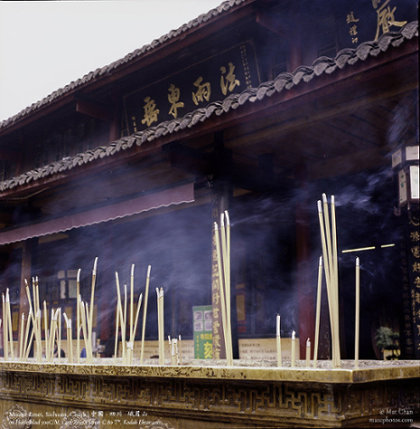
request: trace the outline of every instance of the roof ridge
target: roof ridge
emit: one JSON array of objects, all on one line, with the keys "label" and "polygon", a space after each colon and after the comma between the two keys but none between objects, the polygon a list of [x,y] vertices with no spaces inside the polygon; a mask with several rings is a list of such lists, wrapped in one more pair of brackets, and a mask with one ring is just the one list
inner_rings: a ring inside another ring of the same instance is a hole
[{"label": "roof ridge", "polygon": [[281,73],[270,81],[262,82],[259,86],[248,88],[240,93],[231,94],[222,100],[211,102],[205,107],[199,108],[186,114],[182,117],[162,122],[157,125],[90,150],[79,153],[71,157],[65,157],[60,160],[38,168],[31,170],[13,178],[0,182],[0,192],[49,176],[113,155],[121,151],[129,149],[135,145],[139,146],[163,136],[188,128],[192,127],[198,123],[204,121],[214,114],[218,116],[231,110],[235,110],[243,104],[256,101],[280,92],[284,89],[288,90],[302,82],[307,82],[325,73],[329,74],[348,65],[353,65],[357,62],[366,60],[370,56],[375,56],[386,51],[390,46],[398,47],[405,41],[418,36],[418,21],[409,22],[397,32],[384,33],[377,41],[370,41],[362,43],[355,48],[346,48],[339,51],[334,59],[323,56],[314,60],[311,66],[298,66],[293,73],[285,72]]},{"label": "roof ridge", "polygon": [[145,53],[158,48],[168,41],[197,26],[210,20],[211,19],[248,0],[225,0],[219,6],[215,7],[182,25],[176,29],[171,30],[167,33],[147,44],[129,53],[123,57],[104,66],[91,71],[87,73],[80,78],[72,81],[63,87],[57,89],[41,99],[33,103],[12,116],[0,121],[0,130],[14,123],[33,112],[63,96],[69,92],[93,81],[101,76],[108,74],[141,56]]}]

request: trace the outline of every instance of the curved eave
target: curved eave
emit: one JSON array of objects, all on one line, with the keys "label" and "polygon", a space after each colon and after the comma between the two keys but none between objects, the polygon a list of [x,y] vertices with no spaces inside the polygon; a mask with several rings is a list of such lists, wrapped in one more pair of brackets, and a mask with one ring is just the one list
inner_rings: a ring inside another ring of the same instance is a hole
[{"label": "curved eave", "polygon": [[[59,178],[67,175],[70,170],[90,164],[103,162],[110,162],[112,157],[125,152],[131,155],[133,151],[137,153],[140,149],[144,151],[158,141],[163,144],[172,139],[179,138],[196,126],[208,121],[218,122],[219,117],[228,120],[228,115],[235,111],[247,113],[245,109],[252,105],[259,105],[254,109],[263,109],[270,105],[282,103],[288,96],[292,97],[304,93],[306,84],[311,83],[311,90],[318,84],[318,88],[326,86],[340,78],[345,79],[352,75],[395,59],[418,52],[418,45],[415,40],[418,36],[418,22],[414,21],[405,25],[399,32],[383,34],[377,42],[365,42],[352,49],[344,49],[339,52],[334,59],[323,57],[316,59],[311,66],[300,66],[292,73],[281,73],[273,80],[265,82],[254,88],[249,88],[238,94],[231,94],[223,100],[210,103],[205,107],[197,109],[180,118],[163,122],[147,129],[71,157],[67,157],[42,167],[32,170],[0,183],[0,197],[6,193],[15,190],[28,187],[40,180]],[[255,103],[264,100],[264,104]],[[360,67],[352,67],[359,63]]]},{"label": "curved eave", "polygon": [[[39,101],[32,104],[15,115],[0,122],[0,135],[5,134],[36,120],[42,116],[51,113],[72,101],[75,95],[84,90],[92,90],[112,83],[130,73],[154,61],[160,56],[166,56],[179,50],[180,41],[186,46],[199,40],[215,31],[214,25],[220,26],[223,19],[236,21],[242,17],[241,11],[246,5],[254,2],[256,0],[226,0],[217,7],[174,30],[130,53],[121,59],[101,68],[95,70],[59,89]],[[229,25],[228,21],[222,25]]]}]

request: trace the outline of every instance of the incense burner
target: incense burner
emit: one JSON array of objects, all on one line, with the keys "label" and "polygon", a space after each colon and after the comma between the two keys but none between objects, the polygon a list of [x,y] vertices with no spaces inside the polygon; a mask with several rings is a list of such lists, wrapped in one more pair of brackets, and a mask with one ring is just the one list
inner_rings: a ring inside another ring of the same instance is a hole
[{"label": "incense burner", "polygon": [[201,428],[230,427],[274,426],[279,427],[308,427],[381,426],[386,422],[408,427],[419,415],[420,394],[418,389],[420,366],[419,361],[360,361],[357,369],[352,361],[342,361],[340,369],[331,369],[331,362],[320,361],[317,368],[305,367],[305,361],[296,361],[296,367],[275,367],[273,362],[259,362],[235,361],[232,367],[226,366],[224,361],[194,361],[178,366],[163,366],[152,364],[125,366],[112,359],[100,359],[90,365],[82,364],[15,362],[2,362],[0,375],[1,417],[11,428],[15,420],[36,427],[43,424],[53,427],[123,427],[134,425],[142,427],[189,428],[197,425]]}]

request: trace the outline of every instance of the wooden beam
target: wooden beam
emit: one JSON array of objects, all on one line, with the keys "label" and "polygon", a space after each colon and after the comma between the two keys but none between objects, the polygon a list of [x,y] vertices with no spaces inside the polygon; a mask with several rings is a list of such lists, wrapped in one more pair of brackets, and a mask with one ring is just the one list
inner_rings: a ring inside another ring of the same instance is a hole
[{"label": "wooden beam", "polygon": [[101,104],[90,101],[84,100],[78,100],[75,107],[77,112],[90,117],[102,120],[108,122],[112,120],[114,115],[112,111],[111,111],[106,107]]}]

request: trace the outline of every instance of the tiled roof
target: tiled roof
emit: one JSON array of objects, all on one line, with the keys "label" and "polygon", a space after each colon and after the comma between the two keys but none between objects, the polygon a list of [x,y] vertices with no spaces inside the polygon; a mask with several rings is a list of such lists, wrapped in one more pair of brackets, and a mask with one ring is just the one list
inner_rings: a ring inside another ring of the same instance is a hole
[{"label": "tiled roof", "polygon": [[205,107],[197,109],[180,118],[163,122],[157,125],[110,143],[76,155],[72,157],[67,157],[42,167],[32,170],[0,183],[0,191],[4,191],[50,176],[70,170],[75,167],[84,165],[97,160],[114,155],[118,153],[157,139],[162,136],[173,134],[202,122],[214,115],[219,116],[225,113],[238,108],[246,103],[264,99],[282,91],[290,89],[324,74],[331,74],[350,65],[363,61],[370,57],[376,57],[391,47],[398,47],[406,41],[418,36],[418,21],[414,21],[405,25],[400,31],[383,34],[376,42],[365,42],[354,48],[349,48],[339,51],[334,59],[326,57],[317,58],[311,66],[300,66],[292,73],[281,73],[273,80],[261,83],[258,87],[249,88],[238,94],[232,94],[220,101],[212,102]]},{"label": "tiled roof", "polygon": [[74,90],[78,89],[98,80],[102,77],[113,73],[123,66],[160,47],[186,32],[203,24],[238,5],[250,0],[226,0],[217,7],[206,13],[202,14],[195,19],[168,33],[146,45],[128,54],[121,59],[101,68],[99,68],[70,83],[64,87],[57,90],[41,100],[34,103],[29,106],[15,115],[7,119],[0,122],[0,130],[20,120],[26,116],[55,101]]}]

